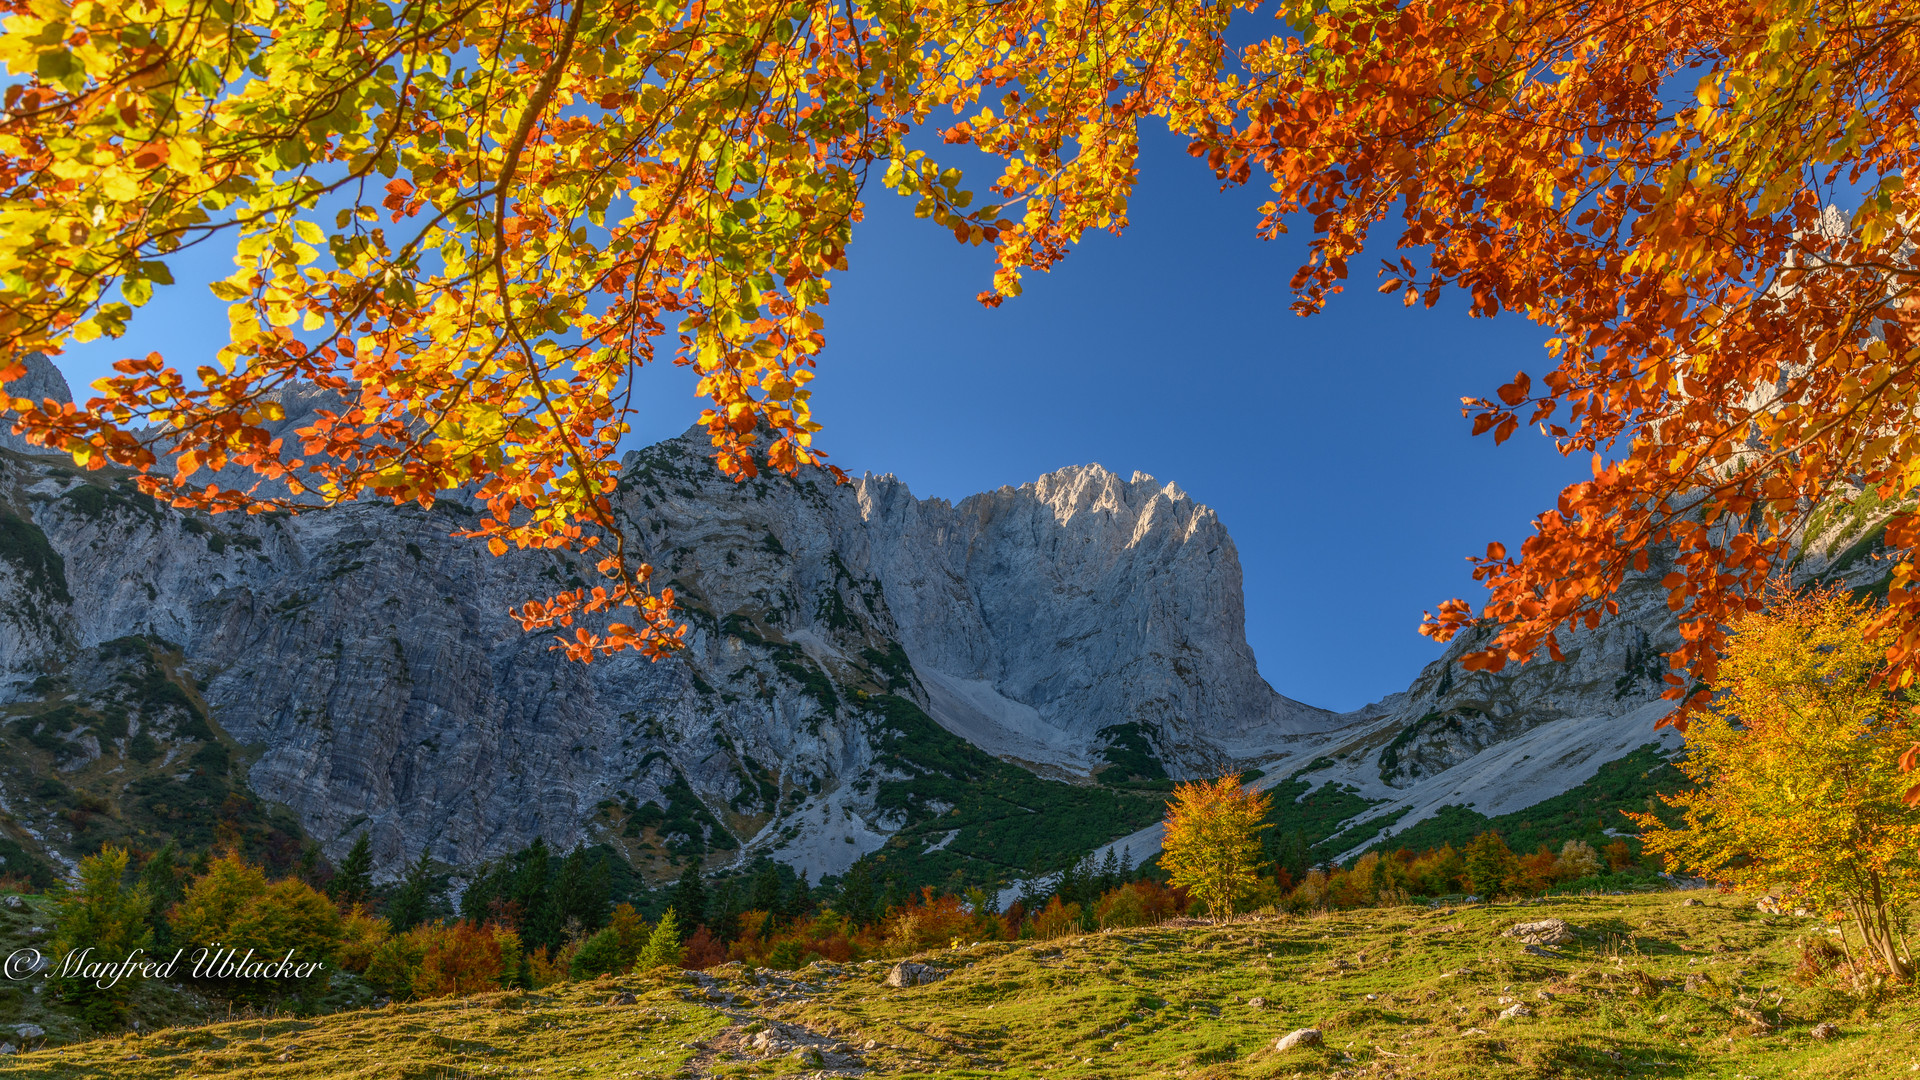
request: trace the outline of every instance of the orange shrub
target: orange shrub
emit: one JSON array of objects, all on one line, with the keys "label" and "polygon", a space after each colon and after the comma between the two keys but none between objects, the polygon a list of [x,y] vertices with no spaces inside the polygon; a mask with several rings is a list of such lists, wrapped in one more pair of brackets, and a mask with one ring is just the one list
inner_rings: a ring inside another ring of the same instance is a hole
[{"label": "orange shrub", "polygon": [[427,941],[420,968],[413,980],[414,997],[422,998],[461,996],[500,988],[518,960],[519,938],[513,931],[480,926],[462,920],[450,926],[415,927],[415,931],[428,930]]},{"label": "orange shrub", "polygon": [[682,961],[682,968],[693,970],[703,970],[726,962],[728,956],[725,946],[714,939],[706,926],[702,925],[689,938],[686,943],[686,953]]},{"label": "orange shrub", "polygon": [[535,990],[564,981],[569,977],[572,955],[577,946],[569,943],[556,952],[543,945],[528,954],[531,982]]},{"label": "orange shrub", "polygon": [[1513,891],[1533,894],[1543,892],[1557,881],[1556,856],[1543,844],[1537,852],[1520,858],[1518,868],[1507,887]]},{"label": "orange shrub", "polygon": [[1034,937],[1044,940],[1075,934],[1082,932],[1082,909],[1078,903],[1066,904],[1056,895],[1045,909],[1037,915],[1034,921]]},{"label": "orange shrub", "polygon": [[373,949],[363,973],[368,981],[396,998],[422,998],[460,996],[502,988],[510,983],[521,956],[521,940],[512,929],[463,921],[453,924],[423,923],[404,933],[388,937]]},{"label": "orange shrub", "polygon": [[884,946],[898,956],[929,949],[947,947],[955,938],[970,942],[985,937],[980,924],[991,917],[977,917],[964,907],[961,897],[954,895],[935,896],[932,887],[923,887],[919,895],[909,898],[908,903],[892,909],[882,922]]}]

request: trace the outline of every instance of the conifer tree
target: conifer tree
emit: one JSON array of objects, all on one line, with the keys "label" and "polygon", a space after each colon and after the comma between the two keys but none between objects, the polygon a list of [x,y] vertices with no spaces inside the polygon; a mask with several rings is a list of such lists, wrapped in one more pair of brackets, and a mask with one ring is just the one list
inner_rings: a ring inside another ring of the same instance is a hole
[{"label": "conifer tree", "polygon": [[1121,884],[1121,871],[1117,849],[1109,847],[1100,865],[1097,894],[1103,895]]},{"label": "conifer tree", "polygon": [[788,892],[782,909],[788,919],[797,920],[804,917],[813,907],[807,872],[803,869]]},{"label": "conifer tree", "polygon": [[409,868],[404,879],[387,906],[386,916],[394,933],[402,933],[425,921],[431,913],[433,897],[433,872],[427,848],[423,846],[420,856]]},{"label": "conifer tree", "polygon": [[179,865],[179,851],[177,843],[170,841],[148,859],[140,874],[138,884],[146,892],[151,904],[149,921],[154,933],[154,945],[158,947],[172,944],[172,936],[166,913],[184,894],[185,876]]},{"label": "conifer tree", "polygon": [[741,891],[736,883],[729,883],[722,892],[710,901],[710,930],[715,939],[723,943],[730,943],[739,937],[739,915],[743,909]]},{"label": "conifer tree", "polygon": [[677,966],[684,955],[681,928],[674,909],[669,907],[654,929],[634,966],[635,971],[644,972],[663,967]]},{"label": "conifer tree", "polygon": [[350,910],[354,905],[367,903],[372,895],[372,862],[369,834],[363,831],[356,840],[348,855],[329,885],[329,894],[341,908]]},{"label": "conifer tree", "polygon": [[521,935],[529,948],[557,947],[560,941],[560,922],[553,895],[550,851],[542,837],[536,836],[528,846],[517,855],[512,898],[521,908]]},{"label": "conifer tree", "polygon": [[776,865],[770,860],[764,861],[753,879],[749,905],[751,910],[762,910],[777,914],[782,910],[781,897],[782,890],[780,878]]},{"label": "conifer tree", "polygon": [[689,935],[696,925],[707,924],[708,899],[699,864],[696,860],[687,866],[678,880],[671,895],[670,905],[676,912],[685,913],[682,920]]},{"label": "conifer tree", "polygon": [[319,887],[319,866],[321,850],[317,843],[310,841],[303,846],[302,853],[296,868],[296,872],[300,879],[311,886]]},{"label": "conifer tree", "polygon": [[473,878],[461,897],[459,911],[461,918],[474,923],[482,923],[495,919],[494,900],[511,903],[514,880],[514,867],[512,859],[508,857],[481,864],[475,868]]},{"label": "conifer tree", "polygon": [[1479,834],[1463,851],[1466,885],[1473,893],[1490,900],[1505,888],[1519,867],[1518,859],[1497,831],[1490,831]]},{"label": "conifer tree", "polygon": [[841,880],[837,908],[855,927],[863,926],[872,921],[875,893],[867,858],[855,860]]},{"label": "conifer tree", "polygon": [[570,927],[582,932],[592,932],[605,923],[610,896],[610,883],[605,860],[593,858],[584,846],[578,846],[561,863],[554,889],[554,903],[557,920],[562,927]]}]

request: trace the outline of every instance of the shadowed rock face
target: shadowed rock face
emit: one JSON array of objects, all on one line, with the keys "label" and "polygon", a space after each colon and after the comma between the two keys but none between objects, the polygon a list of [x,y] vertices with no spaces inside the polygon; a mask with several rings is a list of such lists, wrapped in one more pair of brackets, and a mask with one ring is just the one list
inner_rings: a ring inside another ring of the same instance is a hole
[{"label": "shadowed rock face", "polygon": [[989,750],[1080,777],[1099,765],[1104,727],[1136,723],[1171,774],[1210,773],[1265,740],[1325,723],[1326,714],[1280,697],[1260,679],[1244,640],[1238,557],[1217,518],[1172,486],[1082,466],[960,502],[919,501],[890,476],[837,486],[815,479],[732,482],[718,475],[694,434],[628,455],[616,505],[644,556],[679,593],[691,629],[685,654],[657,665],[627,654],[586,665],[567,662],[507,616],[508,608],[594,578],[590,564],[558,552],[515,552],[498,560],[454,534],[474,521],[456,500],[428,510],[365,503],[295,515],[187,516],[138,496],[122,477],[72,472],[50,457],[4,456],[0,478],[21,542],[0,547],[0,681],[20,700],[39,674],[82,663],[100,643],[138,633],[182,655],[222,729],[252,754],[247,781],[258,794],[287,805],[336,858],[364,828],[388,871],[424,848],[443,862],[465,865],[544,837],[559,848],[601,839],[624,846],[643,870],[662,854],[619,825],[648,801],[665,810],[657,844],[709,857],[764,850],[823,875],[882,845],[896,824],[873,803],[874,750],[857,693],[901,692]]}]

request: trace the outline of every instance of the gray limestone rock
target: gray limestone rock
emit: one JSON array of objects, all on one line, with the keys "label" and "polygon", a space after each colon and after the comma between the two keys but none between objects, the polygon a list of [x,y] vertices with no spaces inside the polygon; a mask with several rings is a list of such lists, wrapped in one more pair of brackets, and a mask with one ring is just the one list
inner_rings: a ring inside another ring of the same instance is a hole
[{"label": "gray limestone rock", "polygon": [[1571,928],[1565,921],[1557,918],[1515,924],[1501,931],[1501,937],[1516,939],[1526,944],[1539,946],[1568,944],[1575,940]]},{"label": "gray limestone rock", "polygon": [[911,962],[902,962],[895,965],[889,972],[885,981],[886,986],[897,988],[907,988],[939,982],[947,976],[947,971],[927,965]]},{"label": "gray limestone rock", "polygon": [[1314,1028],[1302,1028],[1294,1031],[1278,1039],[1275,1044],[1276,1051],[1285,1051],[1301,1046],[1318,1046],[1323,1045],[1323,1037],[1321,1032]]}]

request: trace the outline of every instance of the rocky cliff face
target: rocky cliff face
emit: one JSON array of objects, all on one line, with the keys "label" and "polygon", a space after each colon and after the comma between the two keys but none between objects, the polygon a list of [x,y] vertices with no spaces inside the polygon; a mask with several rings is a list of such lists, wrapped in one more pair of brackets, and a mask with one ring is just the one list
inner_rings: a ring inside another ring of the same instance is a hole
[{"label": "rocky cliff face", "polygon": [[[1370,804],[1348,832],[1358,845],[1458,804],[1490,816],[1518,810],[1577,785],[1659,734],[1663,653],[1677,638],[1655,566],[1621,594],[1621,615],[1561,641],[1567,660],[1471,674],[1458,665],[1463,639],[1401,694],[1340,717],[1285,699],[1261,680],[1244,639],[1240,565],[1224,526],[1174,485],[1082,465],[952,503],[917,499],[897,478],[725,480],[692,434],[627,456],[616,506],[634,542],[679,594],[691,632],[685,653],[658,665],[627,655],[580,666],[506,617],[509,607],[594,577],[566,553],[516,552],[497,559],[455,534],[474,517],[457,499],[427,509],[361,504],[295,515],[187,516],[138,495],[125,475],[79,472],[21,445],[0,443],[0,773],[0,873],[30,850],[65,862],[100,843],[103,818],[120,817],[123,835],[214,817],[275,835],[278,812],[337,857],[365,830],[386,872],[424,849],[446,865],[469,865],[541,838],[558,847],[605,842],[653,878],[692,858],[714,865],[764,851],[821,877],[883,848],[975,862],[984,880],[1017,878],[1033,861],[1017,838],[1043,832],[1080,851],[1158,816],[1153,781],[1263,765],[1269,784],[1298,775],[1341,786]],[[1801,571],[1867,585],[1880,568],[1871,499],[1838,511]],[[66,399],[58,370],[38,360],[13,393]],[[993,805],[959,806],[983,784],[1000,787]],[[1136,833],[1123,841],[1142,859],[1156,841]],[[1003,771],[979,749],[1050,779]],[[1092,779],[1144,781],[1117,793]]]},{"label": "rocky cliff face", "polygon": [[[387,869],[425,849],[446,864],[467,865],[543,837],[560,848],[601,840],[619,846],[643,872],[667,873],[674,858],[718,860],[763,850],[820,874],[839,872],[926,808],[881,804],[874,780],[900,776],[876,749],[870,699],[887,692],[911,699],[949,730],[1047,774],[1079,783],[1108,766],[1104,746],[1146,744],[1150,772],[1209,774],[1271,741],[1325,726],[1329,715],[1280,697],[1260,679],[1244,641],[1238,557],[1218,519],[1174,487],[1082,466],[960,502],[920,501],[891,476],[839,486],[817,479],[730,482],[713,470],[700,437],[682,437],[628,456],[616,505],[643,553],[679,591],[691,630],[685,655],[656,665],[629,655],[582,665],[565,661],[506,617],[509,607],[594,576],[567,554],[519,551],[497,560],[455,533],[472,517],[456,500],[426,510],[363,504],[294,515],[186,516],[138,495],[124,476],[73,471],[52,458],[14,452],[0,462],[0,683],[29,730],[46,705],[67,702],[89,716],[108,706],[46,679],[97,664],[102,646],[137,635],[202,698],[255,794],[284,806],[336,857],[365,829]],[[8,805],[48,843],[81,840],[50,813],[40,822],[17,796]],[[176,733],[136,714],[122,741],[145,734],[164,748]]]}]

